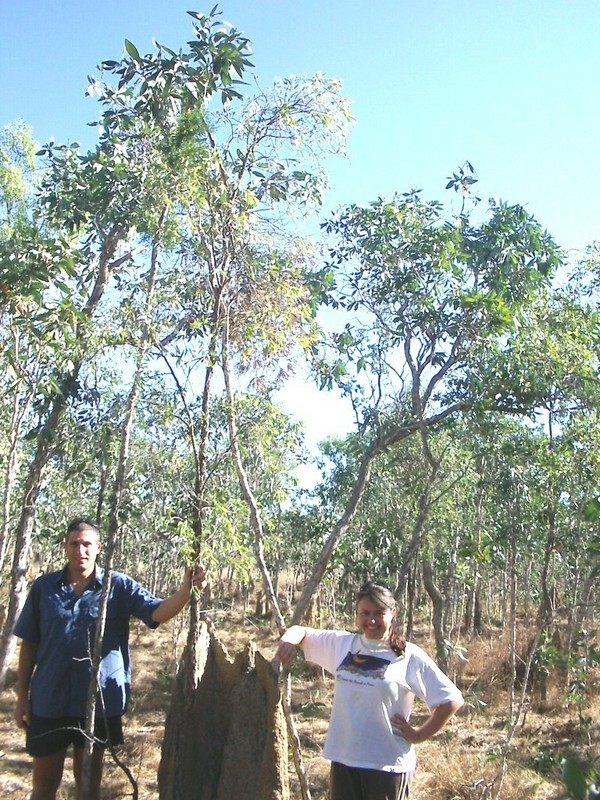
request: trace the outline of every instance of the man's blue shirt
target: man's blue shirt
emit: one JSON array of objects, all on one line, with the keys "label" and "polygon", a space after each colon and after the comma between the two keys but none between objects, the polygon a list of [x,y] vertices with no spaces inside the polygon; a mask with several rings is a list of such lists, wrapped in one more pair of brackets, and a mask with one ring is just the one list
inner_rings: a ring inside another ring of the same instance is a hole
[{"label": "man's blue shirt", "polygon": [[[36,665],[31,684],[31,709],[33,714],[47,718],[67,716],[85,717],[90,670],[90,656],[93,647],[104,571],[97,566],[95,576],[79,598],[66,579],[66,569],[41,576],[35,580],[14,630],[17,636],[37,645]],[[159,624],[152,621],[152,614],[161,601],[128,576],[117,572],[112,572],[99,678],[100,687],[96,715],[119,716],[127,706],[131,680],[129,645],[129,622],[132,615],[153,629]]]}]

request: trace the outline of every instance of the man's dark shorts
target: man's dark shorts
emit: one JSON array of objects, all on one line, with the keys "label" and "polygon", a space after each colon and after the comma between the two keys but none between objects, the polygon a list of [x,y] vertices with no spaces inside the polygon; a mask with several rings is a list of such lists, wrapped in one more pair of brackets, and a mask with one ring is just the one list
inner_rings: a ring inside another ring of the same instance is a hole
[{"label": "man's dark shorts", "polygon": [[[77,748],[82,749],[85,745],[85,718],[69,717],[48,719],[32,715],[26,734],[26,749],[29,755],[36,757],[50,756],[68,748],[71,743]],[[95,745],[102,748],[121,744],[123,740],[122,718],[118,716],[105,719],[96,719],[94,735],[96,740]]]}]

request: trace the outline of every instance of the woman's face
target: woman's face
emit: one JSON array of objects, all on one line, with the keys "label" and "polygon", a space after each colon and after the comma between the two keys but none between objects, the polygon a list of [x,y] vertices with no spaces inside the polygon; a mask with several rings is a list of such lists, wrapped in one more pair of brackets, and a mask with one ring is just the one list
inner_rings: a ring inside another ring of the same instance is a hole
[{"label": "woman's face", "polygon": [[366,597],[359,600],[357,606],[357,622],[359,630],[364,634],[367,639],[372,639],[381,640],[389,638],[392,627],[396,614],[396,610],[376,605],[370,598]]}]

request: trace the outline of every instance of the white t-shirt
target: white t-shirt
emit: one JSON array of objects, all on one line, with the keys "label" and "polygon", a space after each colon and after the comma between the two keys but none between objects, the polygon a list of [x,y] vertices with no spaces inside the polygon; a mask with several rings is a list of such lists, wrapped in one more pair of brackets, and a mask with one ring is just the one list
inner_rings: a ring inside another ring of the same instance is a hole
[{"label": "white t-shirt", "polygon": [[306,659],[321,666],[335,677],[334,697],[329,728],[323,752],[324,758],[350,766],[397,773],[414,771],[416,764],[415,748],[403,738],[393,732],[389,718],[398,712],[408,720],[416,694],[430,708],[462,698],[460,691],[427,654],[415,644],[407,643],[405,653],[398,657],[384,641],[370,640],[359,634],[328,630],[307,629],[302,645]]}]

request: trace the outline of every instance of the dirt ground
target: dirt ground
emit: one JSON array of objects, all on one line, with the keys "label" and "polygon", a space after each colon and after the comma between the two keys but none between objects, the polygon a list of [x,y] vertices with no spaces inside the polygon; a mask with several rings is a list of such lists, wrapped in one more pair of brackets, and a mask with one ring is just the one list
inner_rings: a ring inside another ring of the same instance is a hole
[{"label": "dirt ground", "polygon": [[[558,800],[566,794],[560,775],[560,759],[564,754],[598,755],[600,701],[597,694],[588,712],[594,721],[583,734],[576,709],[566,707],[558,695],[543,710],[530,708],[506,748],[506,697],[498,653],[504,649],[497,635],[491,634],[467,649],[468,659],[457,678],[467,702],[464,709],[451,722],[446,730],[418,748],[419,767],[411,795],[417,800],[435,796],[439,800],[482,800],[498,796],[504,800]],[[132,629],[133,691],[131,705],[125,719],[126,742],[118,752],[137,782],[140,800],[157,800],[157,777],[164,720],[184,636],[185,618],[152,632],[137,623]],[[328,763],[320,756],[332,698],[332,681],[319,670],[298,661],[294,668],[293,706],[300,736],[305,767],[313,800],[327,800]],[[0,797],[27,800],[30,784],[30,760],[24,750],[23,733],[14,725],[15,675],[11,671],[6,690],[0,696]],[[239,651],[248,640],[254,640],[262,654],[270,658],[275,650],[275,633],[264,620],[253,620],[241,615],[219,613],[213,620],[219,636],[231,654]],[[103,793],[106,800],[133,797],[132,787],[121,769],[107,758]],[[75,798],[69,757],[59,798],[65,800]],[[301,798],[290,757],[291,797]],[[424,635],[418,643],[431,652],[430,643]],[[505,773],[500,794],[496,795],[499,776]],[[503,747],[508,757],[503,759]]]}]

